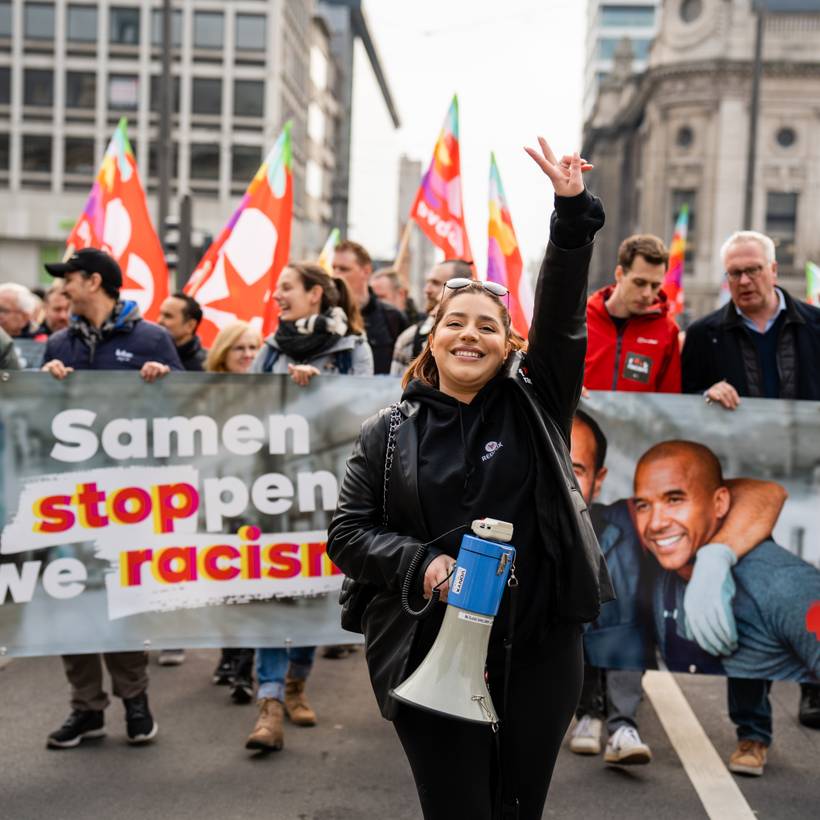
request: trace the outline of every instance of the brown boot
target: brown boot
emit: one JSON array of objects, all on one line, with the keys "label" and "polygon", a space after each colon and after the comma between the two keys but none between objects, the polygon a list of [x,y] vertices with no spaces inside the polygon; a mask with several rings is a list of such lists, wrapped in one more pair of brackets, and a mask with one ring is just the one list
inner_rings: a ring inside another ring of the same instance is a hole
[{"label": "brown boot", "polygon": [[266,751],[280,750],[283,746],[283,706],[280,701],[272,698],[265,698],[259,701],[259,714],[254,729],[245,743],[247,749]]},{"label": "brown boot", "polygon": [[295,724],[301,726],[314,726],[317,721],[315,713],[309,704],[304,693],[305,685],[305,680],[286,677],[285,686],[284,707],[288,717]]},{"label": "brown boot", "polygon": [[739,741],[736,749],[730,757],[728,767],[731,772],[751,776],[762,776],[767,759],[767,749],[766,745],[758,741],[746,739]]}]

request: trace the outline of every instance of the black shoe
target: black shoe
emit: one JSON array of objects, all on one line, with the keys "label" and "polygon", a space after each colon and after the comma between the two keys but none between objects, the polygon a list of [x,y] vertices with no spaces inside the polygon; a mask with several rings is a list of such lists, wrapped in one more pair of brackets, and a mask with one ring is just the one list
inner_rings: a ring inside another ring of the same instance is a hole
[{"label": "black shoe", "polygon": [[83,739],[100,738],[105,735],[104,722],[104,714],[101,710],[89,711],[74,710],[60,728],[48,735],[47,747],[56,749],[77,747]]},{"label": "black shoe", "polygon": [[231,681],[231,687],[230,696],[234,703],[243,705],[251,702],[254,694],[254,687],[252,678],[238,675]]},{"label": "black shoe", "polygon": [[143,693],[134,697],[123,700],[126,716],[126,722],[128,742],[132,744],[140,744],[149,742],[157,735],[158,725],[152,716],[148,706],[147,693]]},{"label": "black shoe", "polygon": [[809,728],[820,729],[820,685],[816,684],[801,684],[801,693],[798,717],[800,723]]},{"label": "black shoe", "polygon": [[223,650],[219,662],[212,675],[212,681],[213,685],[226,686],[230,685],[234,675],[235,663],[234,659]]}]

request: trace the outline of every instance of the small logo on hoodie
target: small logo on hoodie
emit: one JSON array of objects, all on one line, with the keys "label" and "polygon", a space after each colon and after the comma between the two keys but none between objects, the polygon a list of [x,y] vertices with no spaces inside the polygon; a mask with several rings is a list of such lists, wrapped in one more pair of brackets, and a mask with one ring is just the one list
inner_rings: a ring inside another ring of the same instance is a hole
[{"label": "small logo on hoodie", "polygon": [[485,454],[481,458],[482,462],[485,462],[491,459],[504,445],[499,441],[488,441],[485,446]]},{"label": "small logo on hoodie", "polygon": [[130,351],[118,348],[115,348],[115,359],[120,362],[130,363],[134,357],[134,353]]}]

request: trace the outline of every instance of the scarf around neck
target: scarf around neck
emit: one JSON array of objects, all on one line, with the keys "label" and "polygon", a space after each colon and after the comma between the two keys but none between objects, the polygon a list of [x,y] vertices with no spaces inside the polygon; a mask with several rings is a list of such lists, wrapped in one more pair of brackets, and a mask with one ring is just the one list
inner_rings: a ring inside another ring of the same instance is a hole
[{"label": "scarf around neck", "polygon": [[337,306],[321,314],[316,314],[296,320],[295,322],[281,321],[275,334],[274,339],[280,351],[295,361],[301,363],[306,362],[328,350],[340,339],[347,334],[348,326],[347,317],[343,309]]}]

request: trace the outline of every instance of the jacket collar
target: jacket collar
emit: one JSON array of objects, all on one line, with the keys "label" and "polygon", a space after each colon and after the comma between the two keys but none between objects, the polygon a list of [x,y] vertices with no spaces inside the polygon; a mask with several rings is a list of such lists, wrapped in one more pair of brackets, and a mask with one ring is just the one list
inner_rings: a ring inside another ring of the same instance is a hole
[{"label": "jacket collar", "polygon": [[[721,309],[720,324],[727,329],[733,329],[739,327],[744,327],[743,318],[739,313],[733,301],[729,300]],[[785,321],[789,323],[805,324],[805,319],[798,310],[795,300],[790,296],[788,292],[781,288],[776,288],[783,296],[785,300],[785,312],[786,316]]]}]

